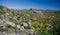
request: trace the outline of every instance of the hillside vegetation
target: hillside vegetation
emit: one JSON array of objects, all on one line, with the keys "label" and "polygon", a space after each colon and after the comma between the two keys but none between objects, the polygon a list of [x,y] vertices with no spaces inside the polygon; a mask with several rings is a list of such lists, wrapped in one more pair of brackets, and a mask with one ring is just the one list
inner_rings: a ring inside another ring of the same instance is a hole
[{"label": "hillside vegetation", "polygon": [[[0,31],[4,30],[5,32],[10,32],[12,29],[14,32],[18,32],[18,31],[28,31],[28,30],[33,32],[33,35],[59,35],[59,32],[60,32],[60,11],[57,10],[37,10],[37,9],[32,9],[31,7],[30,9],[26,9],[26,10],[16,10],[16,9],[10,9],[4,6],[0,5]],[[2,26],[7,28],[2,28],[1,25],[5,25],[5,26]],[[24,28],[21,30],[22,27]],[[5,24],[3,24],[4,22]],[[9,25],[10,22],[10,25]],[[16,24],[14,25],[14,24]],[[17,30],[19,30],[17,31]],[[2,22],[3,22],[3,23]],[[5,23],[6,22],[6,23]],[[8,23],[7,22],[8,22]],[[7,23],[7,24],[6,23]],[[5,25],[6,24],[6,25]],[[11,29],[11,30],[10,29]],[[10,31],[9,30],[10,30]]]}]

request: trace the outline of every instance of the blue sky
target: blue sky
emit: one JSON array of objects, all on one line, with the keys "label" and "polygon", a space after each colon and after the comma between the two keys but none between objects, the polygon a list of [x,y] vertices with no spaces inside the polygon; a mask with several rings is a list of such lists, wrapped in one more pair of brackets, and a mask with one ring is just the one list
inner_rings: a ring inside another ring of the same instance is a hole
[{"label": "blue sky", "polygon": [[43,10],[47,9],[60,10],[60,0],[0,0],[0,5],[3,5],[9,7],[7,8],[18,9],[27,9],[31,8],[38,9],[45,9]]}]

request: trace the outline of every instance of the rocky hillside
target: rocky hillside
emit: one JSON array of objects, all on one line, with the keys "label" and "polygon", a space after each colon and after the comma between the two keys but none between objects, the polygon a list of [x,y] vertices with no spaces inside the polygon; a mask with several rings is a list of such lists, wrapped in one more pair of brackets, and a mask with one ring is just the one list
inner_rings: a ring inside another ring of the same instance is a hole
[{"label": "rocky hillside", "polygon": [[[8,33],[14,32],[27,31],[31,31],[29,32],[31,35],[45,35],[43,34],[50,35],[54,35],[55,33],[55,35],[59,34],[60,30],[59,32],[60,27],[59,29],[60,23],[60,18],[59,14],[60,16],[60,11],[56,11],[52,10],[54,11],[50,10],[38,10],[34,9],[30,8],[32,9],[22,10],[18,10],[10,9],[4,6],[0,5],[0,32],[10,32]],[[31,33],[32,31],[32,34]],[[21,33],[21,35],[22,35],[22,34]],[[23,35],[24,35],[24,34],[23,33]],[[26,35],[27,35],[27,34],[26,33]]]}]

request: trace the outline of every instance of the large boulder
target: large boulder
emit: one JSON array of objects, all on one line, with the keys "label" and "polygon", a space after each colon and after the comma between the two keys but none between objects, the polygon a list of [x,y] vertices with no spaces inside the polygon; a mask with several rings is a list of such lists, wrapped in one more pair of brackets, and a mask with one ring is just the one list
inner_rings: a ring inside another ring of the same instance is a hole
[{"label": "large boulder", "polygon": [[11,26],[14,27],[16,26],[15,23],[7,21],[6,20],[6,24]]}]

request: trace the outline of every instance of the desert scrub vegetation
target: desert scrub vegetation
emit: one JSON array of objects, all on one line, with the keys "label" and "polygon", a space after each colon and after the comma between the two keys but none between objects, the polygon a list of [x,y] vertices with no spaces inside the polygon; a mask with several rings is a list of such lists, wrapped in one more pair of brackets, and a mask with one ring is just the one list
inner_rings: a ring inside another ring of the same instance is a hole
[{"label": "desert scrub vegetation", "polygon": [[[29,35],[30,34],[30,35],[59,35],[59,32],[60,32],[60,28],[59,28],[60,27],[60,16],[59,15],[60,15],[60,11],[55,11],[55,10],[37,10],[37,9],[33,9],[31,8],[31,9],[26,9],[26,10],[14,10],[14,9],[9,9],[9,8],[7,8],[7,7],[0,5],[0,31],[4,30],[5,32],[11,32],[14,31],[14,32],[20,32],[21,33],[21,31],[24,32]],[[5,27],[5,29],[4,28]],[[27,33],[26,32],[27,32]],[[29,32],[29,33],[28,33]],[[32,34],[33,33],[33,34]]]}]

